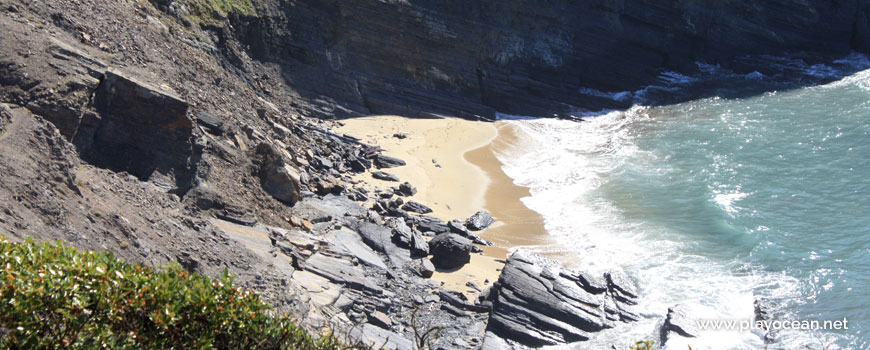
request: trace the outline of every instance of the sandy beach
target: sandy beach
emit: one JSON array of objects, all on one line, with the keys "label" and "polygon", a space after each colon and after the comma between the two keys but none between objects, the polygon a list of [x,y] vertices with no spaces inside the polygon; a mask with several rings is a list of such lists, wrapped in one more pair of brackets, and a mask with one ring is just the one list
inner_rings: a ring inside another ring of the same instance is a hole
[{"label": "sandy beach", "polygon": [[[540,215],[524,206],[520,199],[529,195],[528,189],[515,185],[503,171],[495,153],[512,147],[515,136],[509,124],[465,120],[457,118],[430,119],[408,118],[397,116],[374,116],[344,120],[339,132],[355,136],[367,143],[382,146],[384,154],[405,160],[408,165],[384,170],[416,186],[419,192],[410,198],[431,207],[434,211],[431,215],[447,220],[464,219],[481,209],[487,209],[496,221],[491,227],[478,234],[496,244],[492,247],[483,247],[483,254],[473,254],[470,263],[455,271],[437,271],[433,277],[447,288],[465,293],[472,298],[477,292],[466,284],[471,281],[482,289],[496,281],[509,249],[518,246],[538,246],[552,243],[546,234]],[[369,172],[358,177],[385,190],[398,183],[373,179]],[[407,136],[403,139],[393,136],[401,133]]]}]

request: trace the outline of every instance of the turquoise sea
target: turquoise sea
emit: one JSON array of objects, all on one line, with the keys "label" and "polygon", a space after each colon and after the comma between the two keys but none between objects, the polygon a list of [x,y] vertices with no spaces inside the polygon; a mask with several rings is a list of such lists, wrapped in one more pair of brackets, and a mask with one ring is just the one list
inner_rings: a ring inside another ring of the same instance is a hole
[{"label": "turquoise sea", "polygon": [[[582,121],[502,117],[518,131],[520,145],[498,155],[507,174],[518,184],[530,188],[531,195],[523,203],[544,216],[546,228],[585,269],[622,268],[636,279],[642,290],[640,309],[645,320],[609,331],[578,348],[603,348],[616,339],[655,339],[657,324],[672,304],[690,304],[696,318],[714,320],[752,320],[755,299],[768,302],[775,319],[786,321],[847,320],[847,330],[783,330],[776,333],[769,349],[870,349],[870,122],[870,69],[866,57],[855,54],[829,65],[795,63],[808,77],[825,77],[819,84],[784,83],[745,95],[729,92],[773,79],[760,72],[741,75],[731,87],[707,97],[664,106],[644,107],[647,94],[689,89],[705,78],[664,72],[661,85],[634,92],[581,91],[620,99],[631,98],[636,105],[628,110],[586,114]],[[669,344],[672,349],[764,349],[762,330],[704,330],[700,338]],[[717,67],[698,64],[706,76],[736,76]]]}]

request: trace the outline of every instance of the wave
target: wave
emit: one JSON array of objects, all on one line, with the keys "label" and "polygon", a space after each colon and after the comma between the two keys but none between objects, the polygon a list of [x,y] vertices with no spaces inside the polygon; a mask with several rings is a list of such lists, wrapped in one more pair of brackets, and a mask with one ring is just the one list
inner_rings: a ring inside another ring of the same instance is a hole
[{"label": "wave", "polygon": [[[603,271],[615,268],[623,269],[637,280],[642,294],[639,309],[644,320],[602,332],[588,342],[562,347],[585,349],[609,348],[616,338],[624,342],[645,339],[658,339],[657,330],[669,307],[680,303],[693,305],[695,317],[703,319],[729,319],[750,320],[754,318],[753,302],[757,298],[776,300],[799,298],[801,281],[787,274],[768,271],[741,258],[715,256],[714,252],[702,251],[689,239],[669,225],[635,217],[629,211],[645,209],[641,203],[632,202],[636,193],[628,191],[622,194],[613,182],[620,178],[630,178],[642,182],[654,173],[666,175],[673,171],[663,155],[638,145],[638,139],[659,131],[668,121],[670,110],[664,107],[635,106],[625,111],[613,111],[579,122],[550,119],[514,119],[506,121],[516,132],[522,146],[500,152],[497,156],[504,165],[504,171],[519,185],[529,188],[531,195],[521,201],[544,217],[546,230],[565,247],[575,253],[576,259],[568,264],[593,271]],[[761,332],[719,331],[703,331],[700,337],[689,341],[693,349],[759,349],[765,347]],[[738,203],[750,194],[726,188],[710,187],[711,202],[724,214],[732,215],[739,210]],[[788,348],[797,344],[813,344],[816,333],[781,333],[785,341],[776,345]],[[686,344],[677,341],[669,344],[668,349],[686,349]],[[695,103],[712,103],[714,99]],[[603,193],[606,189],[617,193]],[[616,346],[628,347],[625,343]]]}]

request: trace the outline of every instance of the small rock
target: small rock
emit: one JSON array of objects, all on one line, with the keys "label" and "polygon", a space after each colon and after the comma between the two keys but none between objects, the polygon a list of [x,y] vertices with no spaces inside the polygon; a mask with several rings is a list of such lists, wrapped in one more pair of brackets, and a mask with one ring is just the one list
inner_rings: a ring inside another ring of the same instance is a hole
[{"label": "small rock", "polygon": [[376,179],[387,181],[399,182],[400,180],[398,177],[392,174],[386,172],[380,171],[374,171],[376,172],[372,172],[372,177]]},{"label": "small rock", "polygon": [[224,122],[218,117],[210,113],[204,111],[199,113],[198,112],[196,119],[198,124],[202,125],[205,129],[213,134],[218,135],[222,135],[224,130],[223,129]]},{"label": "small rock", "polygon": [[408,134],[406,133],[396,133],[392,136],[399,139],[404,139],[408,137]]},{"label": "small rock", "polygon": [[380,154],[375,157],[374,162],[375,166],[380,169],[381,168],[390,168],[402,166],[406,165],[406,162],[400,159]]},{"label": "small rock", "polygon": [[319,168],[324,169],[329,169],[333,168],[334,165],[332,161],[325,157],[315,156],[314,159],[314,164],[318,166]]},{"label": "small rock", "polygon": [[367,317],[368,322],[371,324],[384,329],[389,329],[392,325],[392,321],[389,316],[380,311],[373,311],[368,314]]},{"label": "small rock", "polygon": [[409,265],[412,271],[421,277],[425,278],[429,278],[433,275],[435,271],[435,267],[429,258],[423,258],[416,260],[412,261]]},{"label": "small rock", "polygon": [[430,208],[422,204],[413,201],[409,201],[409,202],[405,204],[401,207],[402,209],[407,211],[422,214],[432,213],[430,212],[434,211]]},{"label": "small rock", "polygon": [[470,217],[466,220],[465,225],[468,229],[475,231],[482,230],[490,226],[494,221],[489,212],[485,210],[481,210],[476,213]]},{"label": "small rock", "polygon": [[412,196],[416,194],[417,192],[417,188],[412,185],[408,182],[404,182],[406,183],[401,184],[396,192],[397,194],[405,196]]}]

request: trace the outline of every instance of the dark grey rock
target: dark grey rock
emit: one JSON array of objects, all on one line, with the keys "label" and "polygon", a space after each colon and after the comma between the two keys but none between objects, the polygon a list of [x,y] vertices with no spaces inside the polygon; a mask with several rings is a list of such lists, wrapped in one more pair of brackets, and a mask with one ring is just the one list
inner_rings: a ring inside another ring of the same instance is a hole
[{"label": "dark grey rock", "polygon": [[205,128],[209,132],[216,135],[222,135],[224,131],[224,121],[218,117],[208,112],[203,111],[198,113],[196,119],[197,123]]},{"label": "dark grey rock", "polygon": [[450,232],[458,234],[464,237],[466,237],[471,234],[470,233],[467,228],[465,228],[461,221],[457,219],[451,221],[447,223],[448,229],[449,227]]},{"label": "dark grey rock", "polygon": [[404,204],[401,208],[407,211],[422,214],[432,213],[430,212],[434,211],[430,208],[424,205],[417,202],[412,201],[408,201],[410,202]]},{"label": "dark grey rock", "polygon": [[349,228],[359,233],[365,243],[376,251],[386,255],[390,262],[395,266],[403,266],[411,261],[411,255],[409,250],[398,246],[392,241],[392,229],[386,227],[373,224],[365,220],[350,220],[347,224]]},{"label": "dark grey rock", "polygon": [[439,219],[434,217],[423,215],[416,220],[416,224],[418,229],[424,232],[430,231],[436,234],[438,234],[450,232],[450,227]]},{"label": "dark grey rock", "polygon": [[451,291],[441,290],[443,291],[439,291],[439,296],[442,301],[460,309],[473,312],[482,313],[489,312],[490,308],[480,305],[476,305],[468,303],[465,299],[464,295],[460,293]]},{"label": "dark grey rock", "polygon": [[406,165],[406,162],[400,159],[393,157],[387,156],[382,154],[378,154],[374,159],[374,163],[376,167],[380,169],[385,168],[392,168]]},{"label": "dark grey rock", "polygon": [[697,320],[691,316],[691,308],[682,304],[678,304],[668,309],[668,312],[664,322],[660,329],[660,339],[662,346],[666,345],[667,341],[675,336],[679,336],[691,338],[697,337],[700,333],[697,327]]},{"label": "dark grey rock", "polygon": [[364,172],[369,169],[370,169],[372,165],[370,160],[360,157],[353,157],[349,162],[351,169],[355,172]]},{"label": "dark grey rock", "polygon": [[399,139],[404,139],[408,137],[408,134],[406,133],[396,133],[392,136]]},{"label": "dark grey rock", "polygon": [[404,182],[406,183],[401,184],[396,192],[397,194],[405,196],[412,196],[416,194],[417,192],[417,188],[412,185],[408,182]]},{"label": "dark grey rock", "polygon": [[188,115],[189,104],[174,93],[115,70],[108,70],[103,74],[102,81],[93,93],[93,104],[100,116],[85,113],[83,120],[78,122],[73,142],[82,154],[82,158],[96,166],[119,172],[125,171],[145,182],[156,174],[172,178],[182,195],[191,187],[197,164],[192,163],[194,145],[192,138],[193,122]]},{"label": "dark grey rock", "polygon": [[313,159],[313,163],[318,167],[322,169],[332,169],[334,166],[333,162],[328,158],[326,157],[319,156],[315,156]]},{"label": "dark grey rock", "polygon": [[399,182],[400,180],[398,177],[392,174],[386,172],[380,171],[375,171],[371,173],[373,178],[381,180],[388,181]]},{"label": "dark grey rock", "polygon": [[466,220],[465,225],[469,230],[477,231],[482,230],[490,226],[494,221],[489,212],[485,210],[481,210],[476,213],[470,217]]},{"label": "dark grey rock", "polygon": [[450,233],[445,233],[437,236],[429,242],[430,251],[433,256],[432,261],[436,267],[447,269],[452,269],[460,267],[470,261],[470,255],[472,248],[472,242],[469,240],[458,235]]},{"label": "dark grey rock", "polygon": [[419,256],[428,256],[430,251],[429,247],[429,243],[425,240],[420,232],[413,229],[411,239],[411,255],[416,257]]}]

